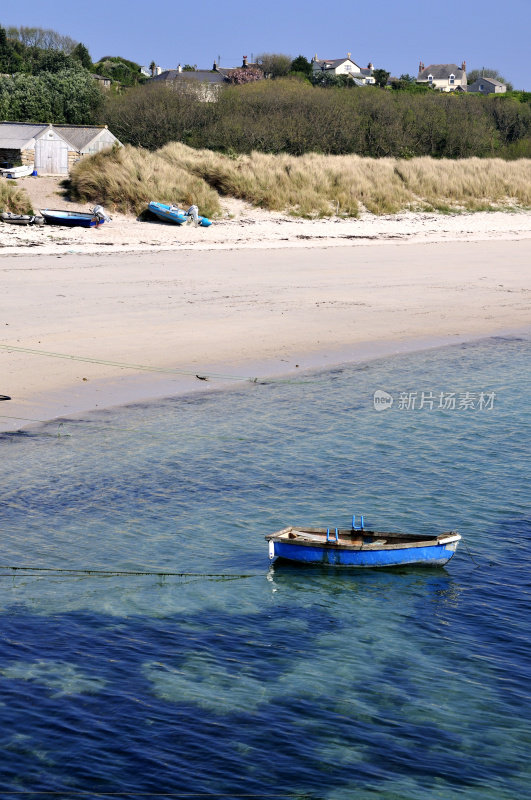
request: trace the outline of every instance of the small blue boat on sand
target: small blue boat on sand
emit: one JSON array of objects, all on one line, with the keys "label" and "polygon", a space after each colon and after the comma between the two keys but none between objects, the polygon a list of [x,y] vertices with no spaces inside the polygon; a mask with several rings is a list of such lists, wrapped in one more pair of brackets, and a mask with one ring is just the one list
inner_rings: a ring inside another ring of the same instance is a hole
[{"label": "small blue boat on sand", "polygon": [[196,225],[207,227],[213,223],[207,218],[199,216],[197,206],[192,206],[186,211],[178,208],[177,206],[164,204],[159,202],[151,201],[148,207],[149,211],[162,220],[166,222],[171,222],[180,225],[192,222]]},{"label": "small blue boat on sand", "polygon": [[462,537],[455,530],[433,536],[364,530],[362,516],[361,527],[355,528],[355,517],[351,529],[298,527],[287,527],[265,537],[269,544],[269,559],[278,558],[308,564],[361,568],[387,567],[409,565],[443,566],[452,558]]},{"label": "small blue boat on sand", "polygon": [[101,206],[97,206],[89,212],[85,212],[61,210],[41,209],[40,213],[45,220],[47,224],[53,224],[71,227],[77,226],[90,228],[98,226],[111,219],[105,213]]}]

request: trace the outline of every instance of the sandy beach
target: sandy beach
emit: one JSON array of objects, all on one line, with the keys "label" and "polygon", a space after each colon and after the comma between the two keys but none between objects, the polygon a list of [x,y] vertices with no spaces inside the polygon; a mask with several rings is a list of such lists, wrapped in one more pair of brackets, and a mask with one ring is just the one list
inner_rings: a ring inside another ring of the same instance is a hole
[{"label": "sandy beach", "polygon": [[[341,363],[527,329],[530,323],[531,214],[523,212],[444,215],[407,213],[388,217],[304,220],[256,209],[238,200],[225,200],[223,216],[209,228],[179,227],[118,214],[98,229],[0,225],[0,288],[2,303],[0,350],[0,394],[11,397],[0,406],[0,430],[12,430],[59,416],[191,391],[207,391],[269,376],[280,376]],[[34,208],[88,208],[64,199],[57,178],[25,178],[18,182],[29,191]]]},{"label": "sandy beach", "polygon": [[[117,241],[124,235],[116,220],[98,230],[2,226],[0,233],[2,313],[0,346],[0,393],[12,397],[1,405],[3,431],[67,414],[190,391],[218,389],[222,385],[420,348],[526,329],[530,322],[529,306],[531,249],[531,214],[481,214],[410,220],[416,232],[411,239],[395,239],[391,231],[405,228],[402,218],[347,221],[275,221],[274,216],[247,226],[242,217],[215,224],[209,229],[176,229],[129,219],[127,223],[169,238],[164,246],[146,237],[144,250],[133,236],[127,246]],[[321,238],[294,238],[293,231],[320,229],[327,233]],[[261,225],[275,232],[260,239],[244,237]],[[334,231],[353,228],[361,238],[338,240]],[[436,230],[435,238],[427,237],[426,224]],[[449,233],[451,226],[459,227],[460,235]],[[387,231],[370,238],[372,230]],[[484,217],[490,221],[487,238]]]}]

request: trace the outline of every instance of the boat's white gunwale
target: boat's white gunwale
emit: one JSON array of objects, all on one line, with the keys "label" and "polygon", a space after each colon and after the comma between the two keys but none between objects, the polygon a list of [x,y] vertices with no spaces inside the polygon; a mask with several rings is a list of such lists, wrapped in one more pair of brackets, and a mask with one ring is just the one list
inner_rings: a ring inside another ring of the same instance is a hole
[{"label": "boat's white gunwale", "polygon": [[[291,545],[358,551],[375,550],[393,550],[445,545],[460,541],[461,535],[455,531],[447,532],[424,540],[420,536],[417,540],[383,544],[377,541],[370,543],[354,544],[344,540],[337,541],[333,538],[326,540],[327,529],[316,528],[308,529],[295,528],[290,526],[277,532],[266,536],[266,541],[278,541]],[[382,538],[397,538],[409,535],[392,532],[387,532],[363,530],[353,532]],[[353,531],[349,529],[338,529],[338,535],[351,536]],[[335,531],[333,528],[330,532],[330,537],[334,537]],[[294,539],[289,536],[293,533],[297,534]]]}]

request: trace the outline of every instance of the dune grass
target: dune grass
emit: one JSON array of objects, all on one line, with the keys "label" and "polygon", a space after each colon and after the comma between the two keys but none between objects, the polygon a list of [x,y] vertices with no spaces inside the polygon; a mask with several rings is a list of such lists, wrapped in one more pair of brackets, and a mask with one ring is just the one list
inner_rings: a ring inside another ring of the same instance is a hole
[{"label": "dune grass", "polygon": [[206,216],[215,216],[220,210],[218,193],[203,180],[179,164],[171,165],[157,154],[127,145],[106,150],[79,161],[72,169],[68,188],[72,198],[97,202],[109,208],[125,212],[141,213],[151,200],[172,203],[187,207],[195,203],[199,206],[200,213]]},{"label": "dune grass", "polygon": [[81,161],[75,166],[71,176],[72,194],[77,198],[100,202],[112,208],[139,213],[151,199],[186,205],[196,203],[203,214],[214,217],[220,212],[219,195],[243,199],[256,206],[304,217],[357,216],[363,209],[378,215],[408,210],[438,210],[445,213],[522,207],[531,208],[531,158],[508,162],[501,159],[471,159],[453,160],[422,157],[405,160],[390,158],[375,159],[353,155],[336,156],[311,153],[302,156],[274,155],[255,152],[234,157],[207,150],[196,150],[180,143],[171,143],[152,153],[128,146],[103,152]]},{"label": "dune grass", "polygon": [[16,184],[8,182],[4,179],[0,179],[0,212],[4,211],[19,214],[29,214],[33,213],[31,202],[27,193],[24,189],[17,187]]}]

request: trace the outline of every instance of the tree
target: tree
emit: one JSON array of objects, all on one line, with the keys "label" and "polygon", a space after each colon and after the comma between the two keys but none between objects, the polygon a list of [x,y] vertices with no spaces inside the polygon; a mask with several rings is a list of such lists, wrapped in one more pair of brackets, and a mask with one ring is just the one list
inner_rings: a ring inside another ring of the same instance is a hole
[{"label": "tree", "polygon": [[282,54],[266,53],[259,55],[256,59],[257,63],[261,68],[265,76],[273,79],[285,76],[290,72],[291,68],[292,60],[290,56]]},{"label": "tree", "polygon": [[356,87],[356,85],[350,75],[346,74],[341,74],[337,75],[327,71],[322,70],[314,73],[311,78],[312,85],[327,88],[333,87],[346,88]]},{"label": "tree", "polygon": [[290,72],[295,73],[300,73],[304,74],[309,78],[312,74],[312,66],[310,62],[304,56],[300,55],[292,61],[290,67]]},{"label": "tree", "polygon": [[14,42],[8,38],[6,30],[0,25],[0,73],[6,73],[10,74],[20,71],[23,65],[23,60]]},{"label": "tree", "polygon": [[38,50],[34,61],[32,70],[33,74],[38,74],[42,72],[57,73],[66,70],[78,70],[82,67],[79,61],[59,50],[50,49],[48,50]]},{"label": "tree", "polygon": [[93,70],[93,64],[89,52],[87,48],[84,44],[80,43],[72,50],[71,56],[81,63],[83,68],[89,71]]},{"label": "tree", "polygon": [[241,67],[229,71],[227,76],[228,80],[231,84],[241,85],[242,84],[258,81],[264,78],[264,74],[261,69],[254,67]]},{"label": "tree", "polygon": [[51,29],[45,29],[38,27],[32,27],[22,26],[20,27],[10,27],[7,32],[9,37],[20,42],[27,47],[35,47],[46,50],[59,50],[69,55],[78,43],[70,37],[62,35]]},{"label": "tree", "polygon": [[[135,62],[129,60],[121,57],[106,56],[94,65],[94,70],[98,73],[120,83],[125,86],[133,86],[144,81],[146,77],[142,75],[140,65]],[[151,65],[155,66],[154,61]]]},{"label": "tree", "polygon": [[467,73],[467,82],[469,85],[481,78],[486,77],[495,79],[507,85],[507,91],[512,91],[514,87],[511,83],[506,80],[496,69],[488,68],[484,68],[480,69],[474,69]]},{"label": "tree", "polygon": [[380,68],[373,71],[373,76],[377,85],[383,89],[386,85],[390,75],[390,72]]},{"label": "tree", "polygon": [[185,71],[193,72],[197,70],[197,65],[193,65],[193,66],[189,64],[185,64],[182,70]]},{"label": "tree", "polygon": [[96,82],[86,71],[78,68],[52,73],[41,73],[37,75],[30,75],[19,73],[11,77],[0,78],[0,106],[4,117],[14,121],[43,122],[51,121],[56,123],[77,124],[88,124],[98,121],[99,114],[103,101],[103,95]]}]

